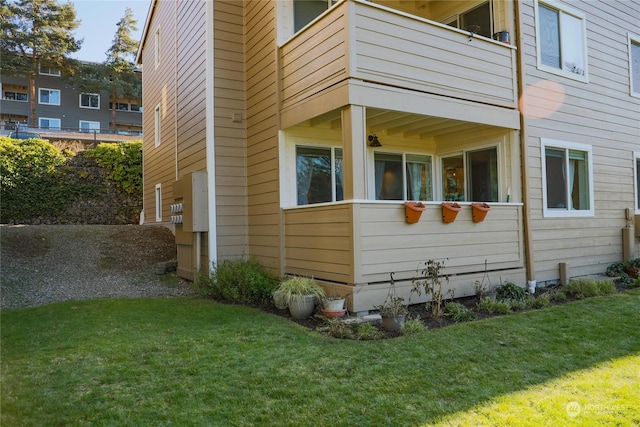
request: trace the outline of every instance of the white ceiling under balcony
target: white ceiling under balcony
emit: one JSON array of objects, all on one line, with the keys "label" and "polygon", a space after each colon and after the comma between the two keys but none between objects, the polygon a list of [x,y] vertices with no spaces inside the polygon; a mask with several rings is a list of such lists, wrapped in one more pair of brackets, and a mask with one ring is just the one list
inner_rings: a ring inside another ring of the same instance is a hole
[{"label": "white ceiling under balcony", "polygon": [[[368,133],[383,133],[408,138],[426,139],[461,132],[480,131],[488,127],[487,125],[438,117],[421,115],[389,110],[373,108],[368,108],[366,115]],[[341,114],[340,110],[334,110],[307,121],[304,126],[337,129],[342,129]]]}]

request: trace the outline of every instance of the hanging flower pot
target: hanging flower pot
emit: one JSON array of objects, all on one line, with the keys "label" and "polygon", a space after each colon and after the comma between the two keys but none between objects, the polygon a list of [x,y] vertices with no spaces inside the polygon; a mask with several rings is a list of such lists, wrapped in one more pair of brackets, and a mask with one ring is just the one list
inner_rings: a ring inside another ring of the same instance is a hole
[{"label": "hanging flower pot", "polygon": [[472,218],[474,222],[482,222],[484,219],[487,213],[491,209],[489,205],[487,203],[481,202],[474,202],[476,203],[472,203]]},{"label": "hanging flower pot", "polygon": [[442,218],[443,222],[448,223],[454,222],[458,213],[462,208],[458,203],[452,202],[446,202],[442,204]]},{"label": "hanging flower pot", "polygon": [[405,202],[405,218],[406,222],[411,224],[413,223],[417,223],[419,220],[423,211],[426,210],[426,206],[420,202]]}]

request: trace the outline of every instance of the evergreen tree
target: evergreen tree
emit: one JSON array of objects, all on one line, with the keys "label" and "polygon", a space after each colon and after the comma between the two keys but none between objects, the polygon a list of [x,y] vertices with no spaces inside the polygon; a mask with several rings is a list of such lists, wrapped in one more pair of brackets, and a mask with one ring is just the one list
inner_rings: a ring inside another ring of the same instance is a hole
[{"label": "evergreen tree", "polygon": [[62,4],[54,0],[20,0],[14,1],[0,0],[0,28],[2,32],[0,39],[0,70],[1,74],[27,76],[29,81],[29,97],[30,109],[29,126],[36,126],[35,119],[36,97],[35,78],[39,71],[40,67],[45,67],[57,69],[63,74],[73,73],[73,61],[66,56],[80,49],[82,40],[76,40],[72,32],[77,28],[80,22],[76,18],[76,12],[72,3],[68,2]]},{"label": "evergreen tree", "polygon": [[142,85],[140,73],[137,72],[137,68],[135,64],[135,57],[138,50],[139,42],[133,39],[131,35],[137,28],[137,21],[134,19],[132,10],[127,7],[124,16],[117,24],[117,29],[111,46],[106,53],[107,57],[105,63],[109,76],[109,81],[108,88],[112,105],[112,116],[111,125],[113,130],[115,127],[117,110],[116,105],[117,98],[140,98]]}]

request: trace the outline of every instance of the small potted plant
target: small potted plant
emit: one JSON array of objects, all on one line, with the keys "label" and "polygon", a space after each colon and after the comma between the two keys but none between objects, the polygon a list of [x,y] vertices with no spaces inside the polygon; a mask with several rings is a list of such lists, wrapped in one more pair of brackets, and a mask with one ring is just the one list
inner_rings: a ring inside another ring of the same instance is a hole
[{"label": "small potted plant", "polygon": [[402,329],[408,312],[408,308],[404,303],[404,298],[393,295],[388,295],[383,304],[377,307],[382,318],[382,328],[388,331],[398,331]]},{"label": "small potted plant", "polygon": [[326,296],[322,298],[322,312],[325,316],[330,318],[335,317],[341,317],[346,313],[346,309],[344,307],[345,302],[345,298],[341,296]]},{"label": "small potted plant", "polygon": [[316,299],[324,297],[325,293],[324,291],[313,278],[298,276],[292,276],[283,280],[278,287],[273,293],[274,302],[277,307],[287,307],[292,317],[298,319],[302,319],[310,316],[313,312],[315,307]]}]

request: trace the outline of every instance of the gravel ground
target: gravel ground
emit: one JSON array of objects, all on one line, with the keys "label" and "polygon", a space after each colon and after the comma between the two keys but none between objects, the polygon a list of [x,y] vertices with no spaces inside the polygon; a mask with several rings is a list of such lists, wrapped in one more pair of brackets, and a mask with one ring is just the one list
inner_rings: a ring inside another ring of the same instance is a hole
[{"label": "gravel ground", "polygon": [[156,263],[175,259],[175,246],[172,233],[164,227],[131,225],[121,226],[77,225],[10,226],[3,225],[0,229],[0,309],[11,309],[36,306],[62,301],[107,298],[174,297],[194,294],[188,284],[171,274],[157,275],[155,271]]}]

